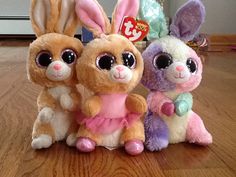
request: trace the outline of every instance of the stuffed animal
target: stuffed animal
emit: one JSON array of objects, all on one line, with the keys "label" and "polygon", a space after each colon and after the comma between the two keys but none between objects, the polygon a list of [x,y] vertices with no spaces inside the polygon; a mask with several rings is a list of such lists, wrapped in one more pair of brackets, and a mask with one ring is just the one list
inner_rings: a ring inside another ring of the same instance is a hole
[{"label": "stuffed animal", "polygon": [[29,54],[27,64],[28,77],[33,82],[43,87],[42,91],[39,95],[37,101],[39,113],[33,127],[31,147],[35,149],[47,148],[51,146],[54,142],[66,139],[67,144],[71,146],[75,145],[76,139],[76,134],[78,130],[78,126],[75,119],[75,110],[77,110],[80,104],[80,95],[76,89],[76,85],[77,81],[76,77],[75,64],[77,59],[81,54],[83,47],[81,42],[73,37],[76,31],[78,20],[74,8],[75,4],[74,0],[32,0],[31,7],[31,18],[32,26],[36,34],[37,38],[29,47]]},{"label": "stuffed animal", "polygon": [[145,67],[142,82],[151,92],[150,93],[147,100],[149,110],[144,121],[146,139],[145,146],[151,151],[157,151],[167,147],[169,143],[189,142],[201,145],[207,145],[212,143],[212,136],[206,129],[200,117],[194,112],[192,110],[193,101],[192,96],[189,92],[195,89],[200,83],[202,76],[202,69],[203,67],[200,59],[194,50],[187,46],[185,43],[193,38],[195,34],[199,29],[204,20],[205,14],[205,10],[204,6],[200,0],[190,0],[180,8],[173,19],[170,29],[170,35],[161,38],[153,42],[143,53],[144,63]]},{"label": "stuffed animal", "polygon": [[78,81],[95,94],[85,101],[85,103],[82,107],[82,114],[77,116],[80,127],[78,133],[78,140],[76,146],[81,152],[90,152],[94,150],[96,146],[102,146],[111,150],[124,145],[127,152],[132,155],[140,154],[144,148],[144,128],[143,123],[140,118],[146,111],[147,107],[145,99],[139,95],[128,93],[137,86],[140,81],[143,73],[143,60],[141,54],[132,43],[126,38],[117,33],[124,17],[127,16],[136,17],[139,7],[139,0],[118,0],[113,16],[112,25],[110,23],[102,8],[96,0],[76,0],[76,10],[78,17],[82,24],[92,32],[96,38],[85,47],[83,52],[76,65]]}]

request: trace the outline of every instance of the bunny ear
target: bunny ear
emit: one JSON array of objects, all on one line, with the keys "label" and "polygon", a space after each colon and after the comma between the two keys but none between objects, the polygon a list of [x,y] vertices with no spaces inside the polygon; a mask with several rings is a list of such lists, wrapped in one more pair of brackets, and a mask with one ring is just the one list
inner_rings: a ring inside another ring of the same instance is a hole
[{"label": "bunny ear", "polygon": [[200,27],[204,21],[205,17],[205,8],[201,1],[199,0],[190,0],[180,8],[177,12],[170,27],[170,34],[186,42],[193,39],[196,33],[199,31]]},{"label": "bunny ear", "polygon": [[93,33],[95,37],[100,37],[101,34],[109,34],[110,32],[110,23],[108,18],[103,9],[96,0],[76,0],[76,13],[83,26],[84,26]]},{"label": "bunny ear", "polygon": [[52,32],[54,31],[54,27],[57,19],[58,14],[57,5],[57,0],[32,0],[31,5],[31,11],[30,16],[33,29],[36,34],[36,36],[40,36],[48,32]]},{"label": "bunny ear", "polygon": [[135,19],[138,14],[139,8],[139,0],[118,0],[118,2],[114,11],[112,21],[112,33],[119,33],[119,29],[124,17],[127,16],[134,17]]},{"label": "bunny ear", "polygon": [[76,34],[77,25],[78,27],[78,22],[77,17],[75,11],[75,0],[60,0],[59,7],[59,12],[60,12],[56,27],[56,32],[58,33],[65,34],[69,36],[74,36],[75,32]]}]

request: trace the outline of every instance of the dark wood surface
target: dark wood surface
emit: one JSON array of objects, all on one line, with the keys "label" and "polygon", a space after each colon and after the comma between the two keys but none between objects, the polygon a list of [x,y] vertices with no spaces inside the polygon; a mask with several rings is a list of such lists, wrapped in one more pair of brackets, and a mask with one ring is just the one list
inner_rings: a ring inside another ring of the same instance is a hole
[{"label": "dark wood surface", "polygon": [[[36,101],[40,88],[27,80],[25,65],[28,47],[19,45],[1,45],[0,50],[0,177],[96,177],[109,176],[124,177],[141,176],[139,177],[164,176],[172,177],[179,176],[194,177],[207,176],[232,177],[236,176],[236,53],[231,52],[223,53],[209,53],[204,54],[204,71],[202,85],[193,92],[194,98],[194,109],[203,119],[207,128],[212,134],[214,139],[214,143],[208,147],[201,147],[184,143],[173,145],[162,151],[153,153],[146,151],[138,157],[132,157],[126,154],[123,149],[109,151],[103,148],[98,148],[93,152],[89,154],[83,154],[72,148],[67,147],[64,142],[58,143],[45,150],[35,151],[30,147],[32,126],[37,114]],[[147,92],[141,85],[135,90],[145,96]]]}]

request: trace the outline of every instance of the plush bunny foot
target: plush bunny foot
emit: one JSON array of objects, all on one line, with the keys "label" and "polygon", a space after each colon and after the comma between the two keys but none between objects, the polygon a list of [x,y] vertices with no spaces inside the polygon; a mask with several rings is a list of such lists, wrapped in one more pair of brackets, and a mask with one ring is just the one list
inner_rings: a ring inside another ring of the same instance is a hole
[{"label": "plush bunny foot", "polygon": [[51,146],[52,144],[52,137],[48,135],[44,134],[43,134],[38,137],[33,139],[31,145],[33,149],[38,149],[47,148]]},{"label": "plush bunny foot", "polygon": [[92,140],[88,138],[79,138],[77,142],[76,141],[76,145],[77,149],[83,152],[90,152],[94,150],[96,145],[96,143]]},{"label": "plush bunny foot", "polygon": [[204,125],[202,120],[201,119],[196,113],[192,112],[191,116],[189,120],[186,136],[187,141],[191,142],[189,143],[194,143],[205,146],[211,144],[212,142],[212,138],[211,134],[207,131]]},{"label": "plush bunny foot", "polygon": [[141,153],[142,151],[143,153],[144,147],[143,142],[139,140],[132,140],[125,143],[125,149],[128,154],[133,155],[137,155]]},{"label": "plush bunny foot", "polygon": [[145,132],[145,145],[148,150],[153,151],[159,151],[167,147],[169,143],[169,135],[168,128],[164,121],[160,118],[157,116],[153,115],[153,113],[149,111],[145,118],[144,122]]},{"label": "plush bunny foot", "polygon": [[145,147],[150,151],[159,151],[163,149],[167,148],[169,143],[168,138],[161,138],[153,137],[145,141]]},{"label": "plush bunny foot", "polygon": [[67,145],[71,147],[76,146],[76,144],[77,138],[75,133],[73,133],[69,135],[66,140]]}]

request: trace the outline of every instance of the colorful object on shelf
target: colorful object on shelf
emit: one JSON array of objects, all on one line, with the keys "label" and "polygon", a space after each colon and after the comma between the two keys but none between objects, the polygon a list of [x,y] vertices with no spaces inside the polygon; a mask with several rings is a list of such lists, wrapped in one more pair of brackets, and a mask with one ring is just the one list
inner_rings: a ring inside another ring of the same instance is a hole
[{"label": "colorful object on shelf", "polygon": [[195,35],[204,21],[205,15],[205,10],[204,6],[200,0],[190,0],[180,8],[173,19],[170,29],[170,35],[162,37],[151,43],[147,49],[143,53],[145,67],[142,82],[150,91],[147,101],[149,110],[144,121],[146,139],[145,144],[150,151],[158,151],[167,147],[169,143],[174,144],[174,143],[187,142],[193,143],[205,146],[212,143],[212,137],[205,127],[201,118],[196,113],[192,111],[193,99],[190,92],[199,86],[202,78],[202,65],[201,60],[193,49],[186,45],[185,42],[192,40]]},{"label": "colorful object on shelf", "polygon": [[207,35],[205,34],[199,34],[195,36],[194,39],[188,42],[187,45],[195,49],[200,50],[207,50],[209,45],[209,40]]},{"label": "colorful object on shelf", "polygon": [[92,39],[93,41],[93,35],[90,31],[85,28],[82,28],[82,41],[83,43],[87,43],[91,41]]},{"label": "colorful object on shelf", "polygon": [[102,8],[96,0],[76,0],[76,9],[77,15],[83,26],[84,26],[93,33],[96,38],[86,45],[81,56],[77,62],[77,77],[79,82],[94,93],[82,106],[82,112],[77,114],[77,120],[80,125],[78,133],[78,139],[76,146],[81,152],[92,152],[97,146],[101,146],[111,150],[119,147],[124,146],[127,153],[134,155],[140,154],[144,148],[143,142],[145,141],[144,128],[141,118],[146,111],[147,107],[145,99],[139,95],[130,93],[140,82],[143,72],[143,60],[141,54],[130,40],[120,34],[120,27],[125,16],[135,18],[138,12],[139,6],[139,0],[118,0],[116,7],[113,14],[112,25]]},{"label": "colorful object on shelf", "polygon": [[158,0],[140,0],[140,7],[138,20],[139,19],[143,20],[148,23],[150,27],[150,31],[147,37],[148,40],[154,40],[162,37],[167,35],[168,33],[168,27],[165,16],[163,11],[163,7],[156,1]]}]

